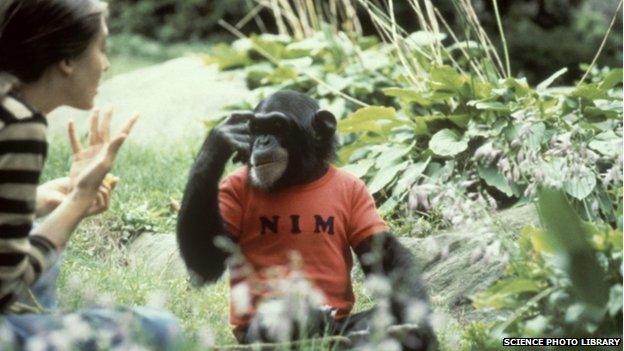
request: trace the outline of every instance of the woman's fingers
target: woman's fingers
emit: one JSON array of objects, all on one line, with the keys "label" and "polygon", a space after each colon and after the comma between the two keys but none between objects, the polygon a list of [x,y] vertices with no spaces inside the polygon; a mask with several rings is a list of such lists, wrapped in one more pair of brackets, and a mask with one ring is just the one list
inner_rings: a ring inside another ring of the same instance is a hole
[{"label": "woman's fingers", "polygon": [[128,135],[132,129],[139,117],[139,115],[138,113],[134,113],[126,122],[122,129],[121,128],[120,134],[123,134]]},{"label": "woman's fingers", "polygon": [[87,213],[89,215],[95,215],[103,212],[107,210],[110,206],[110,202],[111,198],[112,190],[104,185],[101,185],[97,192],[96,197],[90,207]]},{"label": "woman's fingers", "polygon": [[99,121],[99,110],[95,109],[91,115],[90,120],[89,144],[90,145],[95,145],[101,143],[102,141],[100,137],[98,129]]},{"label": "woman's fingers", "polygon": [[81,152],[81,145],[79,139],[76,134],[75,125],[75,123],[71,119],[68,124],[68,133],[71,146],[73,154],[77,154],[77,153]]},{"label": "woman's fingers", "polygon": [[110,139],[110,126],[112,118],[113,113],[113,109],[114,108],[110,107],[104,112],[104,114],[100,127],[100,133],[101,141],[104,142],[108,142]]},{"label": "woman's fingers", "polygon": [[108,144],[106,154],[106,159],[111,163],[111,167],[121,146],[127,137],[127,135],[126,134],[122,134],[117,136]]}]

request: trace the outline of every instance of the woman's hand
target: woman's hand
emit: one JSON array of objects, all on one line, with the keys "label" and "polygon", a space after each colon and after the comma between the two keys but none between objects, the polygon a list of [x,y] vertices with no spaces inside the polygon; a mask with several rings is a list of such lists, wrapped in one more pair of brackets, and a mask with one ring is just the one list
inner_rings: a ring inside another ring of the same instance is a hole
[{"label": "woman's hand", "polygon": [[73,172],[70,177],[71,191],[57,208],[38,226],[33,230],[31,235],[40,235],[51,241],[59,251],[64,248],[72,233],[83,218],[88,215],[101,212],[108,208],[110,201],[110,195],[114,185],[114,180],[103,181],[112,167],[118,151],[138,118],[136,114],[129,118],[119,133],[109,141],[109,132],[110,116],[106,117],[101,126],[98,122],[98,113],[93,114],[91,124],[90,147],[83,152],[79,141],[76,135],[73,123],[69,126],[71,143],[75,158],[78,162],[72,166]]},{"label": "woman's hand", "polygon": [[[62,203],[71,191],[72,185],[69,177],[63,177],[46,182],[37,188],[36,207],[36,217],[39,218],[48,215]],[[117,180],[111,180],[108,184],[105,181],[99,188],[95,199],[86,214],[88,216],[95,215],[104,212],[109,208],[111,195],[117,184]]]},{"label": "woman's hand", "polygon": [[37,218],[45,216],[51,212],[65,199],[71,188],[71,184],[69,176],[68,177],[60,178],[49,181],[37,187],[35,213]]},{"label": "woman's hand", "polygon": [[110,142],[110,125],[113,111],[109,107],[103,114],[102,122],[99,124],[100,111],[95,108],[90,117],[90,129],[88,137],[88,144],[86,148],[83,148],[77,135],[74,122],[70,121],[68,125],[68,132],[70,143],[72,150],[72,163],[70,169],[71,188],[75,187],[78,175],[92,162],[102,149],[105,143]]},{"label": "woman's hand", "polygon": [[119,133],[111,141],[110,136],[110,123],[113,111],[109,110],[104,114],[101,125],[99,121],[99,114],[96,110],[91,117],[91,125],[89,137],[89,146],[83,150],[75,131],[75,125],[71,121],[69,125],[69,135],[74,157],[70,173],[73,195],[82,201],[90,199],[90,206],[85,209],[85,215],[100,213],[106,210],[110,202],[110,196],[116,181],[104,185],[103,180],[112,167],[118,151],[138,118],[137,113],[128,119]]}]

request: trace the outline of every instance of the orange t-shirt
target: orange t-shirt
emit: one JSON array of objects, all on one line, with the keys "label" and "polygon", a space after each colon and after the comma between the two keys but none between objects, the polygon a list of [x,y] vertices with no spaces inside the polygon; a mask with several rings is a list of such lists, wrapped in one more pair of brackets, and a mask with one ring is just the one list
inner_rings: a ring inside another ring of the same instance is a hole
[{"label": "orange t-shirt", "polygon": [[[362,180],[331,165],[328,172],[316,181],[270,193],[258,190],[247,183],[248,168],[244,167],[231,174],[221,183],[219,195],[220,209],[226,228],[237,240],[242,253],[255,272],[261,272],[271,267],[288,265],[291,251],[298,252],[303,262],[303,270],[307,278],[325,294],[326,304],[336,309],[336,319],[348,316],[355,301],[350,276],[352,265],[351,249],[372,235],[388,229],[376,210],[374,201]],[[235,315],[230,299],[230,321],[236,328],[249,323],[250,315]],[[258,302],[258,296],[252,296],[251,302]],[[240,282],[231,280],[231,285]]]}]

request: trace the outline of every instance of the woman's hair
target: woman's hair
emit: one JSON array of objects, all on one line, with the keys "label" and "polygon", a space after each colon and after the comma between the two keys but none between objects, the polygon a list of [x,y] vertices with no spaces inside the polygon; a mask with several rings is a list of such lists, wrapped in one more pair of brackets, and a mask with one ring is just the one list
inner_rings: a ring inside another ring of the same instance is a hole
[{"label": "woman's hair", "polygon": [[102,17],[106,11],[106,5],[98,0],[0,0],[0,99],[19,82],[28,83],[38,80],[49,66],[63,60],[77,57],[84,52],[92,41],[102,29]]}]

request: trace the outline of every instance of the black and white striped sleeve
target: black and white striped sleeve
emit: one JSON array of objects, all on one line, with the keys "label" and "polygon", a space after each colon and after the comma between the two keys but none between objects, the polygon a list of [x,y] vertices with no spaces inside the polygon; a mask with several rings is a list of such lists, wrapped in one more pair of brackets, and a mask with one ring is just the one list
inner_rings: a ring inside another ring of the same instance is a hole
[{"label": "black and white striped sleeve", "polygon": [[56,255],[56,250],[51,242],[42,236],[30,235],[34,218],[36,194],[39,179],[47,153],[46,122],[44,117],[32,111],[12,97],[6,97],[1,101],[0,108],[0,310],[5,310],[12,302],[20,290],[36,281],[40,274],[49,268]]}]

